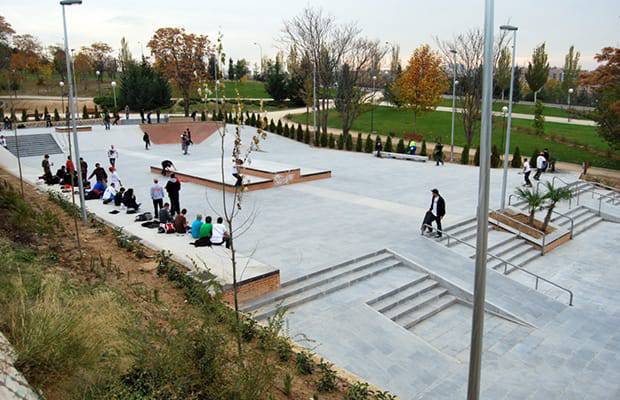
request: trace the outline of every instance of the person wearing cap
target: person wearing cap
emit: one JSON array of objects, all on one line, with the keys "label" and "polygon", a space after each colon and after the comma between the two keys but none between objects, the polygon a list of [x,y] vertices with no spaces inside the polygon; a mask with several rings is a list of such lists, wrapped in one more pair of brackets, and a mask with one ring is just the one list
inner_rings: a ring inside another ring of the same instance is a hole
[{"label": "person wearing cap", "polygon": [[436,237],[442,237],[442,229],[441,220],[445,215],[445,201],[439,193],[437,188],[431,190],[432,195],[432,199],[430,207],[427,214],[429,220],[427,224],[423,225],[422,230],[422,235],[427,229],[429,233],[432,232],[432,222],[436,221],[437,231]]}]

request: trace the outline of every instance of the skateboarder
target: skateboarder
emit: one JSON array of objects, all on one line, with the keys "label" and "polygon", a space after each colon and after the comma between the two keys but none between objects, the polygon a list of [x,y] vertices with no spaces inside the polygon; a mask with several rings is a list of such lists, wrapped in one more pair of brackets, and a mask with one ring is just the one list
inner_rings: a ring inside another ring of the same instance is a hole
[{"label": "skateboarder", "polygon": [[424,234],[427,230],[430,234],[432,231],[432,222],[435,221],[437,226],[437,232],[436,237],[438,238],[442,236],[442,229],[441,220],[445,215],[445,203],[444,199],[440,195],[438,189],[432,189],[432,198],[430,207],[425,216],[423,224],[421,228],[421,234]]}]

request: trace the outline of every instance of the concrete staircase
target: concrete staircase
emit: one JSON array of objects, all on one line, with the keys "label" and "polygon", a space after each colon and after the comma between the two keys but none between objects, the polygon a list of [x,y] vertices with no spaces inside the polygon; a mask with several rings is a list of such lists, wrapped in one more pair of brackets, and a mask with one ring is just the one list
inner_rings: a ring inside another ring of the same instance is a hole
[{"label": "concrete staircase", "polygon": [[[573,219],[574,225],[573,238],[592,228],[604,220],[602,217],[598,216],[596,212],[584,206],[578,206],[567,211],[563,214]],[[552,217],[551,222],[554,224],[570,229],[570,220],[557,214]]]},{"label": "concrete staircase", "polygon": [[432,279],[427,275],[423,275],[413,281],[368,302],[367,304],[396,323],[402,326],[406,329],[411,329],[421,322],[435,315],[454,304],[458,301],[456,297],[452,295],[436,281]]},{"label": "concrete staircase", "polygon": [[264,320],[272,316],[281,308],[289,309],[338,291],[382,273],[386,272],[402,265],[401,261],[385,250],[382,250],[322,269],[301,277],[282,283],[280,289],[258,299],[243,304],[241,308],[243,312],[252,313],[257,320]]},{"label": "concrete staircase", "polygon": [[[25,157],[42,156],[45,154],[61,154],[63,152],[59,145],[51,134],[36,134],[24,135],[18,134],[19,152],[20,157]],[[14,136],[6,136],[7,144],[7,149],[15,156],[17,156],[17,144]]]}]

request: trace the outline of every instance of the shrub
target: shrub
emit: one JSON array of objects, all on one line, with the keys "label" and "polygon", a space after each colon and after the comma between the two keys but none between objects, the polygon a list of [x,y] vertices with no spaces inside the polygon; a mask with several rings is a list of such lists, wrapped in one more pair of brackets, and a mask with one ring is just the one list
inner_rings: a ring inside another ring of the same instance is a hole
[{"label": "shrub", "polygon": [[337,377],[335,372],[331,364],[321,359],[321,362],[319,364],[319,368],[321,376],[317,382],[317,390],[320,392],[331,392],[336,389]]},{"label": "shrub", "polygon": [[283,392],[288,398],[292,393],[292,383],[293,377],[289,374],[287,373],[284,378],[283,383]]},{"label": "shrub", "polygon": [[268,127],[269,132],[274,133],[276,133],[276,129],[277,129],[275,124],[273,120],[272,118],[269,124],[269,129]]},{"label": "shrub", "polygon": [[427,156],[427,147],[426,142],[424,139],[422,142],[420,153],[421,156]]},{"label": "shrub", "polygon": [[329,139],[328,140],[328,136],[326,132],[322,132],[320,136],[320,143],[321,147],[327,147]]},{"label": "shrub", "polygon": [[267,117],[264,117],[262,121],[262,127],[263,129],[267,129],[269,121],[268,121]]},{"label": "shrub", "polygon": [[479,166],[480,164],[480,146],[477,146],[476,149],[474,156],[474,165]]},{"label": "shrub", "polygon": [[314,145],[318,147],[320,144],[320,131],[315,131],[314,134]]},{"label": "shrub", "polygon": [[279,120],[276,128],[276,132],[278,135],[282,135],[283,133],[283,126],[281,120]]},{"label": "shrub", "polygon": [[339,135],[338,136],[337,143],[337,147],[339,150],[343,150],[344,148],[344,136],[345,135],[341,134]]},{"label": "shrub", "polygon": [[499,150],[496,144],[492,146],[490,162],[491,164],[491,168],[497,168],[499,167],[501,162],[499,154]]},{"label": "shrub", "polygon": [[41,119],[39,112],[37,108],[35,108],[34,115],[35,122],[36,121],[40,121]]},{"label": "shrub", "polygon": [[252,113],[250,120],[250,125],[254,127],[258,126],[257,125],[257,119],[255,113]]},{"label": "shrub", "polygon": [[240,326],[241,336],[244,341],[249,342],[256,336],[257,330],[256,324],[257,324],[255,320],[251,318],[243,318],[240,322]]},{"label": "shrub", "polygon": [[352,151],[353,149],[353,141],[352,136],[351,134],[347,134],[345,140],[344,148],[348,151]]},{"label": "shrub", "polygon": [[278,337],[276,343],[276,352],[278,356],[279,359],[284,362],[289,360],[292,352],[290,343],[287,339],[282,337]]},{"label": "shrub", "polygon": [[44,106],[44,109],[43,114],[45,118],[49,113],[48,107],[46,106]]},{"label": "shrub", "polygon": [[334,149],[336,145],[335,138],[333,134],[331,133],[329,133],[328,138],[328,146],[330,149]]},{"label": "shrub", "polygon": [[86,105],[83,106],[82,114],[82,118],[84,119],[88,119],[89,117],[89,116]]},{"label": "shrub", "polygon": [[370,134],[368,134],[365,141],[365,145],[364,152],[368,153],[372,153],[374,148],[374,143],[372,139]]},{"label": "shrub", "polygon": [[361,133],[358,133],[355,150],[357,152],[362,152],[363,148],[363,141]]},{"label": "shrub", "polygon": [[344,400],[365,400],[370,399],[372,392],[369,388],[367,383],[357,382],[350,386],[345,393]]},{"label": "shrub", "polygon": [[470,149],[469,146],[465,145],[462,150],[460,160],[460,164],[467,165],[469,164],[469,153]]},{"label": "shrub", "polygon": [[519,146],[516,146],[511,163],[511,167],[514,168],[521,168],[522,166],[522,158]]},{"label": "shrub", "polygon": [[60,121],[60,116],[58,111],[56,107],[54,110],[54,118],[53,116],[54,121]]},{"label": "shrub", "polygon": [[97,105],[95,103],[94,112],[94,118],[100,118],[100,113]]},{"label": "shrub", "polygon": [[304,132],[302,127],[301,124],[298,124],[297,129],[296,136],[296,140],[300,142],[304,142]]},{"label": "shrub", "polygon": [[282,135],[285,137],[289,137],[290,133],[290,130],[287,122],[285,125],[284,123],[284,129],[283,127]]},{"label": "shrub", "polygon": [[404,154],[406,150],[405,147],[404,139],[402,138],[401,137],[397,144],[396,151],[397,153]]},{"label": "shrub", "polygon": [[22,122],[26,122],[28,120],[28,116],[26,110],[24,110],[26,109],[22,110],[22,114],[21,119]]},{"label": "shrub", "polygon": [[530,159],[530,166],[533,168],[537,167],[536,166],[536,160],[540,153],[540,150],[537,148],[535,148]]},{"label": "shrub", "polygon": [[206,113],[204,110],[201,113],[200,120],[204,122],[207,118]]},{"label": "shrub", "polygon": [[218,121],[223,121],[224,119],[224,115],[222,109],[220,109],[218,115]]},{"label": "shrub", "polygon": [[544,119],[543,112],[544,108],[543,104],[541,100],[537,100],[535,104],[534,113],[534,120],[533,124],[535,131],[536,134],[542,136],[544,133]]},{"label": "shrub", "polygon": [[311,138],[310,132],[309,129],[306,129],[304,133],[304,135],[303,140],[305,144],[310,144]]},{"label": "shrub", "polygon": [[312,360],[312,355],[308,352],[304,350],[299,353],[297,353],[295,362],[297,371],[302,375],[309,375],[313,373],[314,367],[314,363]]},{"label": "shrub", "polygon": [[392,136],[388,136],[387,140],[386,138],[386,144],[385,142],[384,149],[382,149],[386,152],[393,152]]}]

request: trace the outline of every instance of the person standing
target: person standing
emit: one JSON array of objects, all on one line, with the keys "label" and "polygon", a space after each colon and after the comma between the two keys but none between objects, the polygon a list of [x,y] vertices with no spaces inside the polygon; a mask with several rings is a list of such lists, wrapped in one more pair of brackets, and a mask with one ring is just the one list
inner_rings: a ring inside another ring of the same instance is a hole
[{"label": "person standing", "polygon": [[52,179],[51,166],[54,165],[50,163],[49,158],[50,156],[47,154],[45,154],[41,164],[44,173],[42,177],[46,182],[50,181]]},{"label": "person standing", "polygon": [[181,148],[184,155],[187,155],[188,153],[188,141],[187,137],[186,132],[182,132],[184,133],[181,136]]},{"label": "person standing", "polygon": [[140,111],[141,123],[144,124],[145,122],[144,109],[141,109]]},{"label": "person standing", "polygon": [[110,116],[108,112],[106,111],[104,114],[103,123],[104,121],[104,126],[105,130],[110,130]]},{"label": "person standing", "polygon": [[156,112],[156,120],[159,125],[160,122],[160,109],[157,109]]},{"label": "person standing", "polygon": [[145,144],[145,149],[148,151],[151,145],[149,134],[146,132],[144,132],[143,139],[143,140]]},{"label": "person standing", "polygon": [[125,112],[126,120],[130,119],[129,118],[129,116],[130,110],[128,105],[127,104],[125,108]]},{"label": "person standing", "polygon": [[235,187],[240,187],[242,184],[243,179],[239,172],[239,167],[242,163],[241,159],[236,159],[232,167],[232,176],[236,178]]},{"label": "person standing", "polygon": [[115,167],[115,164],[118,157],[118,152],[115,148],[114,145],[111,145],[110,148],[107,153],[110,164],[113,167]]},{"label": "person standing", "polygon": [[87,162],[81,157],[80,158],[80,167],[83,180],[84,178],[85,180],[87,176],[88,166]]},{"label": "person standing", "polygon": [[106,183],[107,181],[107,174],[103,168],[101,167],[99,163],[95,163],[95,168],[93,171],[87,179],[89,180],[94,176],[96,177],[96,181],[99,182]]},{"label": "person standing", "polygon": [[66,166],[67,172],[73,174],[75,171],[75,167],[72,161],[71,156],[68,156],[67,159],[65,166]]},{"label": "person standing", "polygon": [[147,123],[150,124],[152,123],[151,118],[152,113],[150,110],[147,114]]},{"label": "person standing", "polygon": [[442,237],[442,229],[441,220],[445,215],[445,201],[442,196],[441,197],[437,188],[431,190],[432,196],[431,204],[427,214],[428,222],[425,217],[425,223],[422,227],[422,233],[423,235],[427,229],[429,233],[432,232],[432,221],[436,222],[437,232],[436,237]]},{"label": "person standing", "polygon": [[532,184],[530,180],[531,168],[530,164],[527,158],[524,161],[523,167],[524,181],[525,181],[524,186],[531,187],[532,187]]},{"label": "person standing", "polygon": [[171,212],[173,215],[180,212],[179,193],[181,189],[181,185],[179,181],[174,173],[170,174],[170,178],[166,184],[165,188],[169,198],[170,198],[171,208]]},{"label": "person standing", "polygon": [[437,142],[434,149],[434,157],[436,162],[436,166],[443,165],[444,165],[443,156],[443,145],[439,142],[441,141],[437,141]]},{"label": "person standing", "polygon": [[150,188],[150,195],[153,202],[154,210],[154,216],[159,216],[159,211],[157,211],[163,207],[163,200],[165,196],[164,193],[164,189],[159,183],[158,179],[154,179],[153,184]]},{"label": "person standing", "polygon": [[535,176],[534,174],[534,179],[538,181],[540,180],[540,175],[544,172],[546,164],[546,160],[543,153],[541,151],[538,156],[536,160],[536,166],[537,170]]},{"label": "person standing", "polygon": [[383,144],[382,143],[381,138],[378,134],[376,137],[375,145],[376,157],[381,158],[381,152],[383,148]]}]

